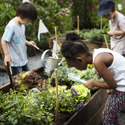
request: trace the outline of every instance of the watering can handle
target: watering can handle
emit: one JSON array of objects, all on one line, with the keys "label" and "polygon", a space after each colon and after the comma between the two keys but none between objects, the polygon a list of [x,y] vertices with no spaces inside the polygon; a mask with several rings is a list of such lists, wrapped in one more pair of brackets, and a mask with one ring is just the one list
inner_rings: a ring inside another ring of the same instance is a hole
[{"label": "watering can handle", "polygon": [[[45,67],[44,62],[45,62],[44,58],[47,52],[50,51],[54,54],[55,58],[58,59],[58,57],[56,53],[52,50],[47,49],[47,50],[44,51],[41,57],[43,67]],[[60,66],[63,60],[61,60],[58,64],[58,66]]]}]

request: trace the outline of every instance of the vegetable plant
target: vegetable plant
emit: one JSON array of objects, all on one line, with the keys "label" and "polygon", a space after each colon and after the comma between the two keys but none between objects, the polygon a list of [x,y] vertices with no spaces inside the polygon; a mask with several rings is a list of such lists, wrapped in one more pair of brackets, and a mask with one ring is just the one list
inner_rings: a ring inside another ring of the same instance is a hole
[{"label": "vegetable plant", "polygon": [[[45,101],[40,102],[40,101],[37,97],[40,92],[36,89],[33,89],[27,92],[25,90],[23,93],[19,92],[17,92],[10,90],[10,93],[6,93],[4,94],[0,91],[0,109],[0,119],[4,119],[5,121],[0,123],[2,125],[15,125],[19,124],[24,125],[43,125],[49,124],[50,125],[54,125],[53,120],[53,114],[49,112],[46,111],[43,107],[45,103],[43,102]],[[47,94],[42,94],[44,95],[39,95],[45,97],[46,95]]]}]

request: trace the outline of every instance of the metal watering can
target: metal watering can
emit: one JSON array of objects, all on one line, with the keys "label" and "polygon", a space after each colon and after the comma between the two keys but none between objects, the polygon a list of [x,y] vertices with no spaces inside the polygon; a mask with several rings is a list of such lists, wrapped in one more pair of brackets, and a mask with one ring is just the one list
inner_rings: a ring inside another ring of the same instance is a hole
[{"label": "metal watering can", "polygon": [[[60,60],[55,52],[52,50],[47,49],[47,50],[44,51],[41,57],[42,65],[44,67],[44,71],[47,73],[48,73],[56,68],[58,68],[58,66],[60,66],[63,60]],[[49,56],[48,52],[52,52],[53,57],[51,56]]]}]

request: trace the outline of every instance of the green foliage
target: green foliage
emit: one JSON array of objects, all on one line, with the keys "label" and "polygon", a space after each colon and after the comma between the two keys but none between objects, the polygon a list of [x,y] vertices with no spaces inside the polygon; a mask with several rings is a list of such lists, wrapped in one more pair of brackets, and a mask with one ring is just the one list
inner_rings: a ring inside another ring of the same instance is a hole
[{"label": "green foliage", "polygon": [[58,15],[60,18],[61,19],[60,22],[58,22],[57,26],[58,24],[58,30],[61,32],[58,34],[62,33],[67,32],[65,31],[70,30],[73,28],[73,24],[71,15],[72,13],[71,14],[71,9],[67,8],[62,8],[64,9],[60,9],[62,10],[58,12]]},{"label": "green foliage", "polygon": [[[56,87],[49,87],[44,84],[43,85],[41,93],[38,89],[34,88],[26,92],[25,90],[23,93],[12,91],[14,90],[10,90],[10,93],[7,93],[3,94],[1,90],[0,93],[0,119],[4,119],[7,121],[3,122],[7,125],[25,124],[26,125],[30,124],[33,125],[33,124],[40,125],[48,125],[46,124],[52,125],[54,124],[53,115],[53,114],[49,112],[52,112],[56,110]],[[87,89],[84,85],[76,84],[71,87],[72,88],[67,90],[67,86],[58,86],[58,99],[59,97],[58,106],[58,112],[67,112],[72,114],[73,113],[78,110],[80,110],[84,107],[84,103],[91,97],[90,90]]]},{"label": "green foliage", "polygon": [[0,30],[1,36],[3,34],[5,27],[12,18],[14,18],[15,14],[16,7],[20,4],[20,1],[15,1],[11,0],[7,1],[9,0],[0,0],[0,23],[1,21],[0,26]]},{"label": "green foliage", "polygon": [[[93,65],[91,64],[88,65],[86,70],[81,71],[76,69],[75,67],[71,67],[71,68],[68,67],[66,62],[64,60],[62,65],[63,66],[61,66],[57,68],[58,72],[58,82],[59,86],[62,82],[65,82],[66,85],[70,86],[74,84],[74,80],[69,79],[68,76],[69,73],[72,73],[80,76],[80,78],[86,81],[91,80],[89,79],[93,79],[99,81],[103,81],[103,79],[98,77],[97,76],[93,68]],[[49,79],[50,83],[55,85],[55,74],[54,71]]]},{"label": "green foliage", "polygon": [[46,96],[46,94],[41,94],[38,89],[34,89],[32,90],[27,92],[21,93],[20,92],[16,93],[15,91],[10,90],[10,94],[8,93],[2,94],[4,93],[0,92],[0,119],[5,119],[6,121],[7,122],[3,122],[7,125],[18,125],[16,124],[26,125],[30,124],[31,125],[35,124],[36,125],[44,125],[48,124],[50,125],[54,125],[52,116],[54,115],[46,111],[43,107],[45,105],[44,101],[40,102],[40,101],[37,97],[41,96],[42,97]]},{"label": "green foliage", "polygon": [[[69,88],[68,90],[66,85],[64,86],[58,86],[58,112],[64,112],[73,113],[78,110],[81,110],[83,107],[85,102],[91,97],[90,90],[88,90],[82,83],[81,85],[77,84],[78,85],[71,86],[70,90]],[[42,92],[43,94],[46,90],[46,93],[48,93],[47,98],[44,98],[44,99],[46,103],[45,107],[43,108],[50,111],[55,110],[56,104],[56,87],[46,88],[48,87],[43,86],[43,90]],[[80,103],[80,107],[79,105]]]},{"label": "green foliage", "polygon": [[[71,7],[69,3],[70,3],[70,1],[66,1],[63,3],[58,2],[60,1],[48,0],[30,0],[30,1],[36,8],[38,13],[38,17],[33,23],[32,21],[27,25],[26,26],[26,39],[30,41],[31,40],[35,41],[40,47],[44,44],[46,44],[45,47],[46,49],[47,42],[46,38],[44,41],[44,39],[39,42],[36,41],[38,41],[37,38],[39,22],[39,19],[42,19],[43,22],[46,26],[49,31],[52,35],[53,37],[55,34],[55,27],[58,27],[58,34],[61,33],[62,33],[66,30],[72,30],[72,11],[70,7],[70,12],[68,16],[63,16],[58,14],[64,7],[64,9],[69,7],[69,6]],[[8,23],[9,21],[15,17],[15,13],[17,8],[21,3],[23,1],[4,0],[0,0],[1,1],[0,8],[0,23],[1,21],[0,28],[1,26],[0,31],[1,35],[3,35],[5,27]],[[63,23],[62,25],[61,23],[62,21]],[[49,35],[47,38],[50,37]],[[60,24],[58,25],[59,22]]]},{"label": "green foliage", "polygon": [[35,87],[39,89],[40,89],[43,83],[43,81],[40,75],[37,73],[33,71],[28,71],[26,72],[24,71],[19,74],[15,76],[14,76],[13,80],[14,78],[14,85],[15,89],[19,91],[28,90]]},{"label": "green foliage", "polygon": [[86,6],[85,1],[88,1],[86,0],[73,0],[74,3],[72,16],[73,18],[73,22],[75,22],[74,25],[74,27],[77,27],[77,16],[79,16],[79,24],[80,28],[81,28],[85,27],[86,23],[85,25],[85,14],[87,17],[86,12]]},{"label": "green foliage", "polygon": [[91,79],[93,79],[97,81],[104,81],[103,78],[99,78],[96,74],[94,70],[95,69],[90,67],[94,66],[89,64],[86,70],[82,71],[80,74],[81,79],[83,79],[87,81]]},{"label": "green foliage", "polygon": [[103,29],[104,25],[105,27],[109,26],[109,21],[103,17],[102,18],[102,25],[101,22],[101,18],[102,17],[98,16],[98,9],[99,5],[98,7],[100,1],[96,0],[92,0],[90,1],[88,0],[87,3],[87,19],[86,20],[87,24],[86,24],[88,28],[101,28],[101,24]]},{"label": "green foliage", "polygon": [[[86,33],[84,29],[83,31],[81,30],[79,34],[81,38],[81,39],[90,41],[94,41],[105,42],[104,35],[101,33],[105,31],[106,30],[94,29],[92,30],[87,30],[89,31],[85,30],[87,31]],[[110,43],[110,37],[107,35],[105,35],[108,42]]]},{"label": "green foliage", "polygon": [[[79,30],[79,35],[82,40],[92,41],[105,42],[104,35],[103,36],[102,32],[107,32],[109,30],[106,26],[105,24],[105,26],[102,30],[98,29],[91,29],[93,30],[87,29]],[[110,43],[110,37],[107,35],[105,35],[108,43]],[[58,36],[60,37],[66,37],[66,34],[62,34],[60,35]],[[68,33],[71,32],[69,33],[73,32],[77,33],[77,31],[68,31],[65,33]]]}]

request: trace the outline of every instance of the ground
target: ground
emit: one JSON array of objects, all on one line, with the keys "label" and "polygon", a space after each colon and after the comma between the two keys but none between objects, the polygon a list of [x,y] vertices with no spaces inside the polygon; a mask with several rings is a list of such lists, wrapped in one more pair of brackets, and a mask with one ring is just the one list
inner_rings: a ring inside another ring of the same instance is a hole
[{"label": "ground", "polygon": [[[28,57],[28,61],[30,62],[28,62],[30,70],[33,70],[41,66],[42,66],[41,63],[41,57],[42,53],[41,52],[37,52],[35,56],[31,57]],[[10,82],[8,75],[7,76],[6,72],[4,72],[0,71],[0,87],[9,82]],[[125,125],[125,113],[120,113],[120,116],[119,121],[120,125]],[[3,61],[0,55],[0,65],[3,65]]]}]

